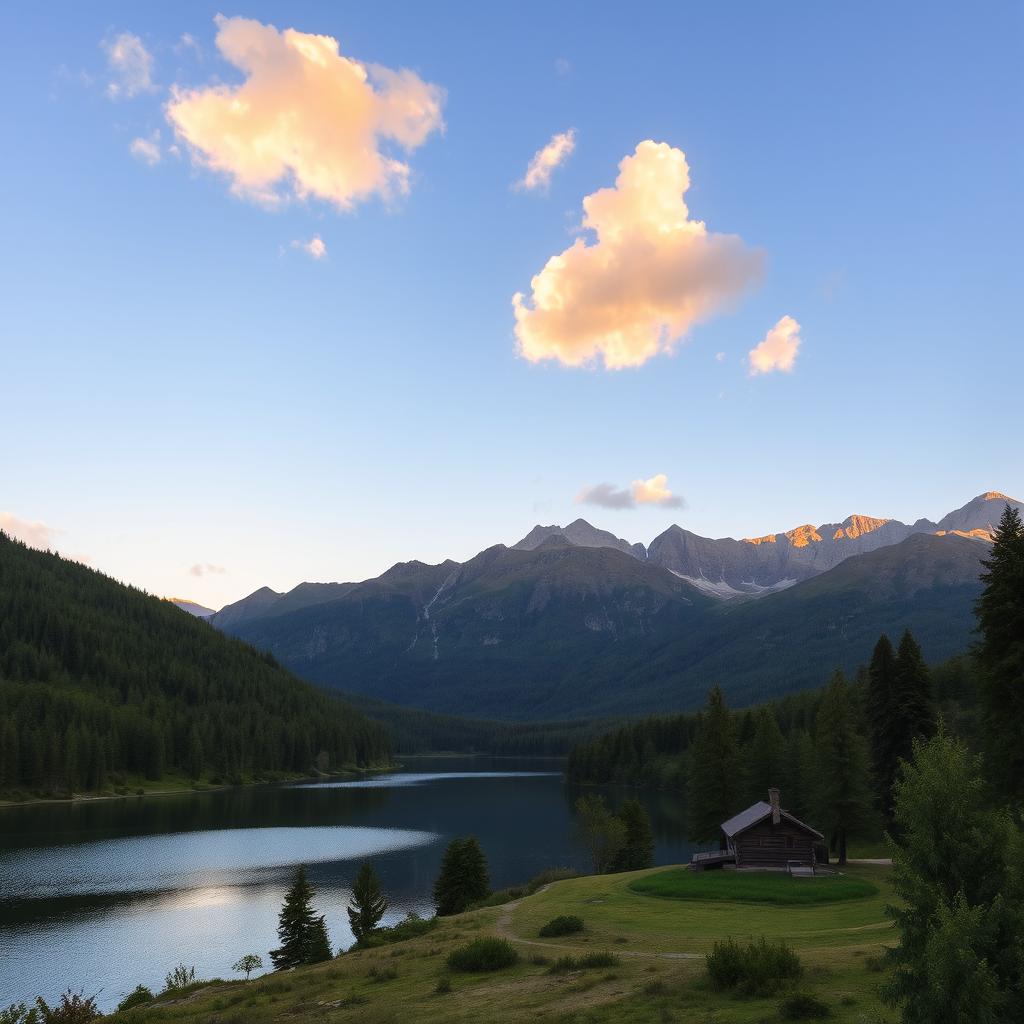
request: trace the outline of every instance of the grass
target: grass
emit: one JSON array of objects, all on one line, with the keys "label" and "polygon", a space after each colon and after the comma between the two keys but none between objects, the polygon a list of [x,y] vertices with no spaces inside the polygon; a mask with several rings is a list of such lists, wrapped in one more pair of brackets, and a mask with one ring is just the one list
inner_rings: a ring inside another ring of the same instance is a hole
[{"label": "grass", "polygon": [[782,905],[800,905],[837,902],[876,896],[878,887],[862,878],[841,875],[796,879],[782,872],[743,872],[719,870],[698,872],[676,868],[647,875],[632,882],[629,888],[641,894],[666,899],[713,901],[723,900]]},{"label": "grass", "polygon": [[[799,990],[828,1006],[833,1024],[896,1019],[879,1001],[877,991],[882,976],[867,966],[895,936],[883,910],[889,896],[886,868],[863,866],[850,869],[850,877],[871,882],[878,895],[838,903],[786,905],[705,900],[652,899],[629,888],[636,879],[664,872],[658,870],[562,880],[510,907],[486,908],[441,921],[432,931],[399,944],[352,952],[321,965],[244,981],[213,983],[180,1000],[158,996],[154,1003],[105,1018],[105,1024],[337,1024],[477,1024],[481,1021],[565,1024],[646,1024],[693,1021],[735,1024],[780,1021],[780,996],[744,998],[716,990],[708,980],[704,956],[715,943],[731,936],[743,941],[763,935],[798,949],[804,968]],[[478,936],[511,939],[519,961],[496,972],[451,974],[445,963],[452,952]],[[557,938],[538,939],[539,927],[561,914],[584,917],[586,931]],[[564,957],[594,965],[593,969],[548,974],[550,966]],[[618,961],[610,970],[597,966],[614,947]],[[395,975],[392,951],[405,950]]]}]

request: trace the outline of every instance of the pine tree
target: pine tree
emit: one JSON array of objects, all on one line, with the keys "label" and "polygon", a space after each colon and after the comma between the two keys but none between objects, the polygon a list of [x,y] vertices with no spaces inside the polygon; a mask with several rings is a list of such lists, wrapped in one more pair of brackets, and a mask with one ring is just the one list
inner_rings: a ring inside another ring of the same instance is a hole
[{"label": "pine tree", "polygon": [[878,807],[888,816],[891,810],[891,795],[898,764],[898,757],[893,740],[892,722],[896,685],[896,654],[887,635],[882,633],[873,651],[868,674],[866,717],[869,729],[871,762],[878,794]]},{"label": "pine tree", "polygon": [[986,571],[980,576],[985,588],[975,608],[981,639],[974,650],[983,672],[986,742],[989,777],[1004,794],[1018,802],[1024,800],[1024,629],[1024,528],[1019,511],[1007,503],[994,536],[990,557],[982,563]]},{"label": "pine tree", "polygon": [[719,826],[739,810],[740,793],[738,773],[739,765],[735,724],[720,687],[716,685],[709,693],[708,705],[702,717],[694,743],[691,748],[688,795],[689,833],[691,840],[698,842],[724,841]]},{"label": "pine tree", "polygon": [[347,909],[350,926],[357,943],[361,943],[366,936],[378,926],[388,908],[388,902],[383,893],[377,876],[371,864],[367,861],[362,864],[353,887],[352,898]]},{"label": "pine tree", "polygon": [[624,839],[622,847],[612,863],[611,871],[629,871],[652,867],[654,862],[654,839],[649,815],[641,802],[634,798],[624,802],[616,816],[624,828]]},{"label": "pine tree", "polygon": [[745,753],[746,769],[745,777],[746,791],[751,799],[764,799],[769,788],[781,786],[786,768],[784,739],[774,714],[770,708],[762,707],[756,712],[753,735]]},{"label": "pine tree", "polygon": [[905,630],[898,649],[896,660],[895,710],[898,723],[898,757],[908,761],[912,754],[914,739],[927,739],[934,735],[936,727],[936,714],[932,694],[931,678],[920,647],[909,630]]},{"label": "pine tree", "polygon": [[485,856],[475,836],[451,840],[443,857],[440,872],[434,888],[434,899],[439,916],[458,914],[466,910],[470,905],[483,899],[489,894],[489,881]]},{"label": "pine tree", "polygon": [[626,826],[623,820],[611,813],[603,797],[598,795],[589,794],[577,799],[575,806],[575,812],[584,841],[590,852],[594,872],[598,874],[612,871],[626,844]]},{"label": "pine tree", "polygon": [[840,865],[846,864],[848,836],[869,824],[872,795],[869,785],[869,757],[867,744],[856,730],[856,717],[849,686],[841,672],[836,672],[824,694],[818,713],[816,727],[816,741],[818,772],[818,820],[825,828],[837,853]]},{"label": "pine tree", "polygon": [[894,969],[882,992],[890,1002],[901,1007],[904,1024],[931,1024],[935,1021],[996,1022],[1024,1020],[1024,960],[1021,956],[1021,936],[1024,932],[1024,894],[1019,866],[1021,836],[1008,813],[987,808],[979,760],[970,756],[965,745],[940,733],[929,741],[915,741],[912,758],[896,782],[895,817],[899,838],[894,845],[892,881],[899,903],[887,909],[899,932],[900,944],[888,953]]},{"label": "pine tree", "polygon": [[278,935],[281,945],[278,949],[271,951],[270,956],[276,970],[281,970],[330,958],[330,949],[323,917],[317,918],[313,913],[311,904],[314,892],[308,881],[305,866],[301,865],[297,868],[292,884],[287,893],[279,916]]}]

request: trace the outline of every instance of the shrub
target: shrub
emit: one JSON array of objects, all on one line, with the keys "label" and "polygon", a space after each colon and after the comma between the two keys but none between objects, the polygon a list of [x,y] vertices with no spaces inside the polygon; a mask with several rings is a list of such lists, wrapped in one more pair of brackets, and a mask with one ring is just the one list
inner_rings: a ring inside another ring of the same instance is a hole
[{"label": "shrub", "polygon": [[395,980],[398,976],[397,968],[392,965],[382,966],[373,965],[369,970],[367,976],[372,980],[376,982],[385,982]]},{"label": "shrub", "polygon": [[439,979],[435,989],[435,994],[448,994],[452,992],[452,983],[450,977],[444,976]]},{"label": "shrub", "polygon": [[722,942],[717,942],[706,958],[707,968],[712,984],[719,989],[735,989],[744,995],[753,996],[773,995],[786,985],[799,979],[803,972],[802,964],[796,953],[782,942],[768,942],[763,936],[743,947],[730,938]]},{"label": "shrub", "polygon": [[497,970],[511,966],[518,962],[520,956],[508,940],[491,937],[477,938],[471,942],[452,951],[447,958],[449,968],[460,971],[471,972],[483,972]]},{"label": "shrub", "polygon": [[95,996],[85,997],[83,993],[73,993],[70,989],[61,995],[59,1004],[51,1008],[40,996],[36,1001],[36,1009],[38,1016],[26,1018],[26,1024],[33,1024],[38,1021],[42,1024],[89,1024],[103,1016],[97,1007]]},{"label": "shrub", "polygon": [[820,1019],[830,1016],[831,1011],[828,1005],[813,995],[806,993],[793,993],[781,1001],[779,1008],[779,1016],[785,1020],[801,1020]]},{"label": "shrub", "polygon": [[146,1003],[151,1002],[154,998],[152,991],[147,987],[140,984],[117,1005],[117,1011],[121,1012]]},{"label": "shrub", "polygon": [[164,992],[170,992],[187,987],[196,982],[194,966],[189,967],[181,963],[166,975]]},{"label": "shrub", "polygon": [[574,915],[561,915],[547,922],[539,931],[540,937],[556,937],[576,933],[583,930],[584,924],[582,918]]},{"label": "shrub", "polygon": [[618,965],[619,957],[606,952],[596,952],[577,958],[570,956],[561,957],[549,967],[548,973],[554,975],[562,974],[580,970],[606,968]]}]

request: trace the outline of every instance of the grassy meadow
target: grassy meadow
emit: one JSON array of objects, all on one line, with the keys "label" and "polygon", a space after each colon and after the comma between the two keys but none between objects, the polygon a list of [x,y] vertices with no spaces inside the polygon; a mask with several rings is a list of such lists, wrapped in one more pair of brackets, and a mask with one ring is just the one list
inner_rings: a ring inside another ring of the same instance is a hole
[{"label": "grassy meadow", "polygon": [[[564,880],[517,902],[443,919],[428,933],[402,943],[348,953],[327,963],[243,982],[218,982],[108,1018],[116,1024],[170,1022],[197,1024],[269,1024],[273,1022],[358,1022],[362,1024],[533,1021],[561,1022],[747,1024],[779,1020],[780,997],[742,998],[710,987],[703,957],[717,939],[765,936],[783,940],[799,953],[805,973],[797,987],[828,1004],[830,1021],[867,1024],[894,1019],[878,1002],[879,954],[894,935],[883,910],[888,896],[886,867],[851,866],[847,880],[863,884],[863,895],[827,903],[752,902],[746,876],[721,875],[736,884],[738,899],[728,900],[720,891],[710,898],[665,899],[637,892],[636,884],[675,873],[662,869]],[[508,939],[520,955],[517,964],[488,973],[467,973],[449,969],[446,960],[452,951],[486,935]],[[561,938],[540,938],[542,925],[563,914],[582,917],[584,930]],[[771,891],[781,884],[802,887],[807,881],[765,875],[753,876]]]}]

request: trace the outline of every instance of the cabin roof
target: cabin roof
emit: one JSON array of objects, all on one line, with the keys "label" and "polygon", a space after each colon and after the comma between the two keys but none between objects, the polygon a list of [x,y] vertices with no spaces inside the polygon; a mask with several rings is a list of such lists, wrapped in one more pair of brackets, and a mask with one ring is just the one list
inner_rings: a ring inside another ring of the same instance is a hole
[{"label": "cabin roof", "polygon": [[[772,811],[771,804],[765,801],[760,801],[729,819],[721,825],[722,830],[728,838],[734,838],[771,815]],[[822,834],[783,809],[780,816],[805,831],[821,840],[825,839]]]}]

